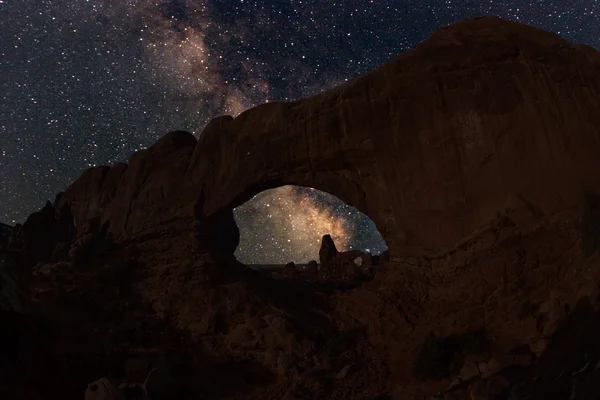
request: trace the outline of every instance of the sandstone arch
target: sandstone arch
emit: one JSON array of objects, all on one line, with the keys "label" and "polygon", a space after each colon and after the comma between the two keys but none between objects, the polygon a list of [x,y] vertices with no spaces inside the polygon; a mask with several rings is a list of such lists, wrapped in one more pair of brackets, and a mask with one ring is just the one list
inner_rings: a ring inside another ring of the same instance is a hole
[{"label": "sandstone arch", "polygon": [[310,187],[330,193],[370,217],[387,240],[391,240],[392,228],[389,220],[376,210],[381,202],[376,186],[384,187],[377,173],[373,148],[365,142],[344,150],[339,143],[326,150],[309,144],[311,138],[306,135],[299,135],[294,128],[288,129],[286,118],[300,112],[297,108],[301,103],[271,103],[257,108],[268,115],[269,127],[259,131],[252,124],[252,112],[244,113],[234,120],[228,116],[213,120],[203,132],[192,157],[187,176],[194,185],[202,181],[204,197],[203,211],[207,216],[241,205],[262,191],[288,185]]},{"label": "sandstone arch", "polygon": [[594,191],[600,189],[598,169],[600,110],[600,56],[593,49],[571,45],[559,36],[520,24],[489,17],[463,21],[437,31],[431,38],[374,71],[323,94],[296,102],[267,104],[248,110],[236,118],[220,117],[208,124],[197,143],[190,133],[170,132],[149,149],[133,154],[128,165],[90,169],[66,191],[60,202],[71,202],[77,226],[96,216],[111,221],[110,232],[117,241],[132,241],[176,230],[182,235],[193,236],[198,227],[196,217],[199,213],[210,219],[243,202],[262,189],[282,184],[310,186],[333,194],[372,218],[387,243],[391,255],[410,254],[420,256],[445,252],[508,209],[536,210],[537,216],[565,212],[578,216],[583,202],[582,184]]}]

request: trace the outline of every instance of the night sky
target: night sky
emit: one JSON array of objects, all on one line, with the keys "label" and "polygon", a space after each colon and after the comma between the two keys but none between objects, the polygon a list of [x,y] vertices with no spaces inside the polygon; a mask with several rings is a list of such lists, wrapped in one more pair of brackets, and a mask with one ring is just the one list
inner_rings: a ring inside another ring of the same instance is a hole
[{"label": "night sky", "polygon": [[[221,0],[0,0],[0,222],[11,223],[21,222],[91,166],[126,161],[134,151],[148,147],[166,132],[182,128],[198,135],[209,119],[224,114],[236,115],[248,108],[265,102],[294,100],[324,91],[376,67],[428,37],[437,28],[468,17],[492,15],[527,23],[556,33],[573,42],[600,48],[600,2],[595,0],[546,1],[404,0],[313,0],[281,1]],[[385,247],[370,220],[323,192],[288,187],[263,193],[235,211],[243,239],[237,254],[245,262],[302,262],[315,257],[321,235],[330,231],[341,248],[359,248],[379,252]],[[306,237],[310,225],[318,228],[312,237]]]}]

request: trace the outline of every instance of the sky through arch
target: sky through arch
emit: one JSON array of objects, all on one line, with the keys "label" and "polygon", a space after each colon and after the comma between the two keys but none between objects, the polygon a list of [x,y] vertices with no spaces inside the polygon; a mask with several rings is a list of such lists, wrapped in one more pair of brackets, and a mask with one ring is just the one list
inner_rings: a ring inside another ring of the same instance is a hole
[{"label": "sky through arch", "polygon": [[265,190],[234,210],[234,216],[240,231],[240,243],[237,248],[235,254],[239,261],[248,264],[284,264],[288,262],[305,263],[311,260],[318,260],[318,254],[323,234],[331,234],[339,251],[354,250],[361,250],[379,254],[387,249],[385,242],[378,231],[373,221],[366,215],[331,194],[311,188],[288,185],[273,189]]}]

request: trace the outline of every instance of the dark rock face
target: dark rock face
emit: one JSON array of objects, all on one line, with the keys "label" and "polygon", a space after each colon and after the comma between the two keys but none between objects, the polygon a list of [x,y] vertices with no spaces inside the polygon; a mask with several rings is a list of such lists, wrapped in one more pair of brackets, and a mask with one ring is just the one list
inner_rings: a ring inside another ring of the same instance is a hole
[{"label": "dark rock face", "polygon": [[315,260],[311,260],[307,265],[306,268],[306,272],[309,276],[314,277],[316,277],[318,272],[318,265]]},{"label": "dark rock face", "polygon": [[233,215],[233,210],[230,209],[219,213],[208,218],[204,218],[201,216],[199,221],[200,231],[198,244],[200,245],[226,253],[233,254],[239,244],[240,238],[240,234]]},{"label": "dark rock face", "polygon": [[[59,207],[54,207],[49,200],[41,210],[30,215],[22,226],[18,225],[13,228],[12,232],[7,244],[8,248],[22,250],[23,256],[23,261],[26,267],[30,268],[37,263],[49,261],[57,256],[61,256],[65,249],[70,246],[75,237],[75,229],[72,212],[68,204],[64,204]],[[57,246],[60,248],[55,252]]]},{"label": "dark rock face", "polygon": [[[32,293],[36,312],[61,327],[55,341],[66,369],[55,382],[69,382],[80,398],[89,383],[102,376],[117,376],[137,387],[152,368],[165,368],[181,379],[181,390],[194,398],[270,399],[293,398],[366,399],[381,398],[424,399],[438,392],[450,399],[511,393],[517,384],[535,385],[529,378],[540,368],[553,374],[545,381],[544,399],[565,398],[573,382],[555,376],[568,358],[568,373],[575,373],[586,350],[597,361],[600,266],[596,193],[600,193],[600,54],[584,46],[574,46],[552,34],[493,17],[463,21],[437,31],[430,39],[372,72],[325,93],[297,102],[264,104],[234,118],[222,117],[211,121],[198,141],[189,133],[177,131],[166,134],[150,148],[133,154],[128,163],[90,169],[54,200],[32,216],[11,236],[9,247],[21,251],[25,271],[34,270]],[[334,243],[325,239],[320,270],[314,261],[307,270],[316,281],[364,278],[350,290],[315,285],[294,268],[294,279],[273,279],[236,262],[232,255],[240,236],[230,211],[260,191],[286,184],[308,186],[329,192],[370,216],[385,239],[390,251],[375,259],[361,252],[334,253]],[[413,374],[415,362],[423,353],[428,365],[448,364],[433,380],[421,381]],[[473,346],[468,332],[485,332],[485,345]],[[39,388],[43,379],[34,373],[26,386]],[[438,338],[460,338],[461,350],[443,345],[454,341]]]},{"label": "dark rock face", "polygon": [[402,54],[371,73],[321,95],[293,103],[270,103],[249,110],[236,118],[222,117],[208,124],[197,144],[194,136],[180,131],[168,133],[149,149],[133,154],[128,165],[92,168],[67,189],[57,205],[70,204],[78,227],[96,216],[112,223],[109,230],[117,240],[137,240],[175,226],[180,233],[194,223],[194,206],[202,196],[201,210],[207,217],[235,207],[262,190],[285,184],[309,186],[331,193],[370,216],[385,239],[391,254],[434,252],[451,247],[486,224],[518,198],[522,209],[527,202],[546,215],[582,206],[582,183],[592,190],[600,189],[600,178],[594,173],[600,142],[597,135],[600,101],[593,93],[598,87],[598,54],[570,44],[555,35],[523,25],[492,18],[463,21],[442,29],[414,50]]},{"label": "dark rock face", "polygon": [[0,311],[24,313],[28,312],[30,303],[29,285],[31,280],[27,271],[20,262],[18,255],[5,250],[0,250]]},{"label": "dark rock face", "polygon": [[26,220],[21,229],[24,246],[24,253],[26,256],[26,264],[29,268],[39,261],[47,261],[51,256],[53,250],[57,242],[57,238],[55,234],[55,221],[54,208],[49,200],[44,207],[39,211],[32,214]]},{"label": "dark rock face", "polygon": [[0,248],[6,247],[7,245],[13,229],[13,227],[2,223],[0,223]]}]

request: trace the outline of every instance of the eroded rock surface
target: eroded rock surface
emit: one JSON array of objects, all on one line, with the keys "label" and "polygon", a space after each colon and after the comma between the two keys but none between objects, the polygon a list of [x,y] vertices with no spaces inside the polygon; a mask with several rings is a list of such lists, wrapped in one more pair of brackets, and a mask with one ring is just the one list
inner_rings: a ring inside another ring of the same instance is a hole
[{"label": "eroded rock surface", "polygon": [[8,242],[9,239],[12,233],[13,227],[2,223],[0,223],[0,248],[3,248],[7,246]]},{"label": "eroded rock surface", "polygon": [[29,287],[31,280],[30,275],[21,263],[18,255],[6,250],[0,249],[0,310],[12,312],[25,313],[29,312],[30,298]]}]

